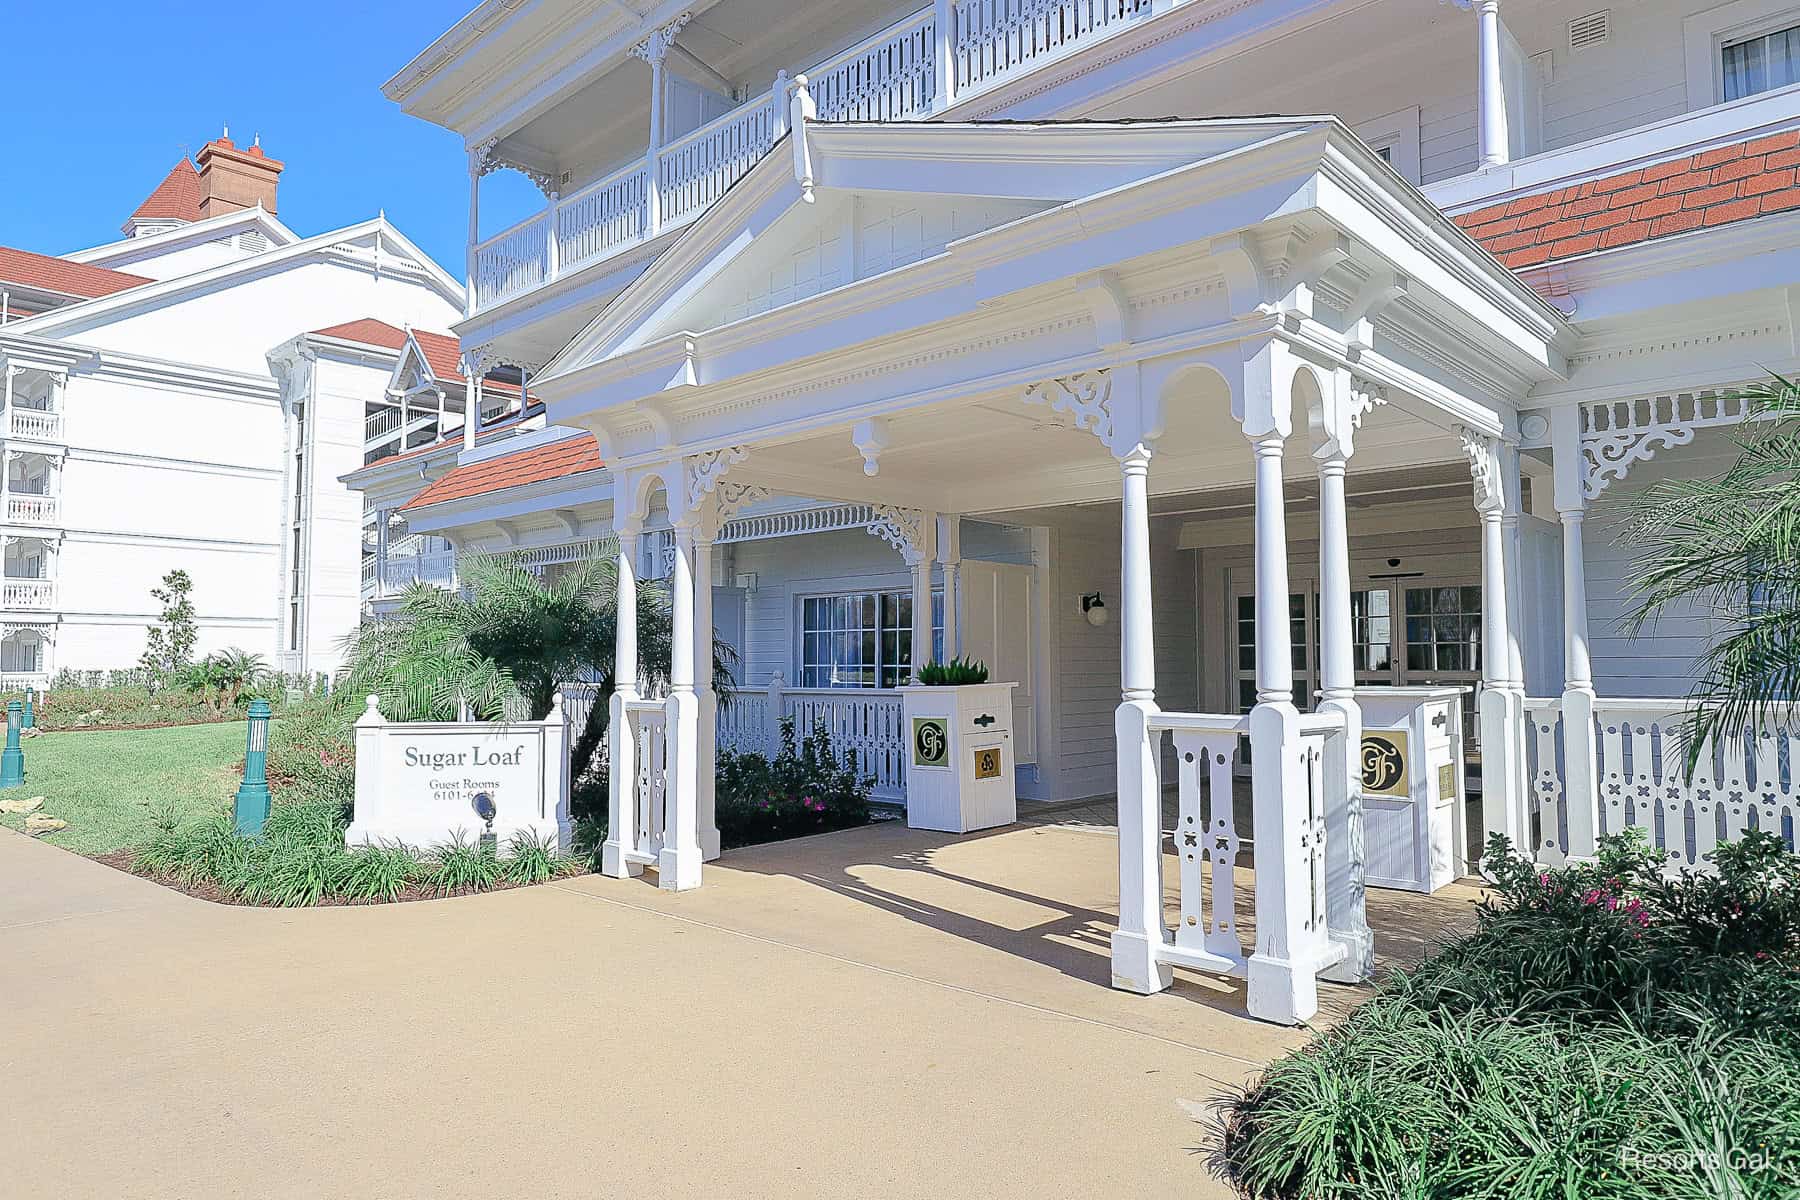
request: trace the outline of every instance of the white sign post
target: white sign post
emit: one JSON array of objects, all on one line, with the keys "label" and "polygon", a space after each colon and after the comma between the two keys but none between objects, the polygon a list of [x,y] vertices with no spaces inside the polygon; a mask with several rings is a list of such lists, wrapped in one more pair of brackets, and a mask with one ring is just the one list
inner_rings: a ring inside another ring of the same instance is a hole
[{"label": "white sign post", "polygon": [[559,692],[547,717],[541,722],[389,722],[379,713],[377,696],[371,694],[355,728],[356,778],[354,816],[345,836],[347,845],[398,843],[419,849],[445,844],[460,835],[472,843],[491,831],[503,853],[511,837],[523,831],[536,839],[552,838],[564,852],[570,847],[568,728]]}]

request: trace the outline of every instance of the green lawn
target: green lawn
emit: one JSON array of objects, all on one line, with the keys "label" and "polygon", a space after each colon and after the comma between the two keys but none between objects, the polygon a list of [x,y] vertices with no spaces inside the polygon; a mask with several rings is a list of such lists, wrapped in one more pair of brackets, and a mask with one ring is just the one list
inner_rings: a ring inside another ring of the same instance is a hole
[{"label": "green lawn", "polygon": [[[245,736],[242,721],[143,730],[50,733],[24,742],[26,782],[22,787],[0,791],[0,798],[46,797],[40,812],[69,821],[69,829],[44,836],[45,840],[81,854],[97,854],[141,846],[150,834],[152,814],[171,803],[188,816],[214,811],[229,804],[237,786]],[[22,828],[25,817],[0,813],[0,824],[15,829]]]}]

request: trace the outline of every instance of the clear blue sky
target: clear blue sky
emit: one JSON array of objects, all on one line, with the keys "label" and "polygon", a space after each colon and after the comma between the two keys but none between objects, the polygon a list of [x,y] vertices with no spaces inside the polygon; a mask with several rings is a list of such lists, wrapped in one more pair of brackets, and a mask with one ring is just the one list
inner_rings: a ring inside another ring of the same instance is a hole
[{"label": "clear blue sky", "polygon": [[[260,133],[265,151],[285,164],[277,198],[280,219],[305,237],[386,212],[391,221],[458,279],[463,275],[467,195],[465,159],[456,135],[405,114],[380,93],[381,84],[470,8],[475,0],[311,0],[303,4],[95,0],[14,1],[3,5],[8,113],[0,139],[0,244],[54,255],[117,239],[122,222],[179,159],[218,134],[226,123],[240,147]],[[519,185],[535,198],[528,182],[494,175],[484,182],[484,209],[517,208]]]}]

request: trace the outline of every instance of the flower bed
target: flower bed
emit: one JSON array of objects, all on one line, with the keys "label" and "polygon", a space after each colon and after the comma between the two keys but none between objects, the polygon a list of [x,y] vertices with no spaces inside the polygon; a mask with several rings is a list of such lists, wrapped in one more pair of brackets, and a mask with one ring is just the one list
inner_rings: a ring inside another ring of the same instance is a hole
[{"label": "flower bed", "polygon": [[1715,854],[1719,873],[1666,879],[1640,836],[1605,839],[1598,863],[1544,871],[1495,842],[1489,849],[1497,886],[1473,933],[1448,943],[1414,970],[1393,974],[1349,1020],[1273,1066],[1247,1089],[1225,1101],[1220,1170],[1247,1196],[1328,1200],[1355,1196],[1561,1198],[1792,1197],[1800,1158],[1800,861],[1770,834],[1755,833]]},{"label": "flower bed", "polygon": [[781,748],[773,760],[759,754],[722,751],[717,757],[716,820],[725,849],[860,826],[869,822],[871,778],[858,772],[853,754],[839,756],[822,724],[798,739],[793,719],[781,723]]}]

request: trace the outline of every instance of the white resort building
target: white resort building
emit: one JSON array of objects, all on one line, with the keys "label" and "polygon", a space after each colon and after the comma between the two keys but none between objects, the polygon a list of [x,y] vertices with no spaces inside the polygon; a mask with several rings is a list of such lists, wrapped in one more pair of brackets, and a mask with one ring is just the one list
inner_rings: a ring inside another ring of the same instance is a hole
[{"label": "white resort building", "polygon": [[[135,667],[161,607],[150,592],[174,568],[191,576],[201,653],[235,645],[291,673],[329,672],[375,587],[362,569],[363,501],[339,477],[374,456],[436,438],[463,419],[454,341],[444,331],[464,308],[464,289],[381,217],[310,237],[293,233],[275,214],[281,162],[221,137],[179,162],[124,223],[124,239],[58,257],[0,248],[0,435],[5,453],[0,518],[5,574],[0,590],[0,685],[43,684],[59,670],[104,671]],[[390,389],[419,360],[433,387],[407,395]]]},{"label": "white resort building", "polygon": [[[1247,975],[1252,1012],[1285,1021],[1313,1012],[1315,978],[1360,978],[1369,966],[1364,884],[1424,888],[1467,871],[1485,832],[1504,832],[1548,861],[1591,852],[1597,834],[1636,822],[1683,863],[1750,825],[1793,835],[1794,788],[1779,730],[1685,778],[1664,763],[1710,614],[1624,635],[1626,557],[1612,537],[1624,503],[1650,481],[1716,469],[1744,409],[1719,391],[1798,368],[1794,309],[1800,286],[1800,0],[1650,0],[1588,11],[1528,0],[938,0],[937,4],[486,0],[386,84],[390,99],[463,137],[469,156],[468,312],[455,324],[466,362],[526,373],[536,402],[515,420],[355,472],[384,529],[553,562],[617,553],[623,577],[667,576],[680,636],[667,699],[638,697],[626,628],[611,723],[614,805],[606,869],[688,888],[717,849],[708,784],[716,744],[765,746],[772,715],[821,716],[861,751],[890,798],[907,786],[898,688],[923,654],[975,655],[1011,684],[1020,803],[1116,798],[1121,895],[1112,969],[1120,986],[1156,991],[1176,966]],[[543,189],[542,210],[502,231],[480,225],[480,180],[506,168]],[[1359,763],[1365,727],[1410,731],[1410,786],[1371,785]],[[738,702],[719,711],[704,648],[715,629],[742,653]],[[1255,839],[1254,894],[1206,881]],[[1163,831],[1176,834],[1166,909]]]}]

